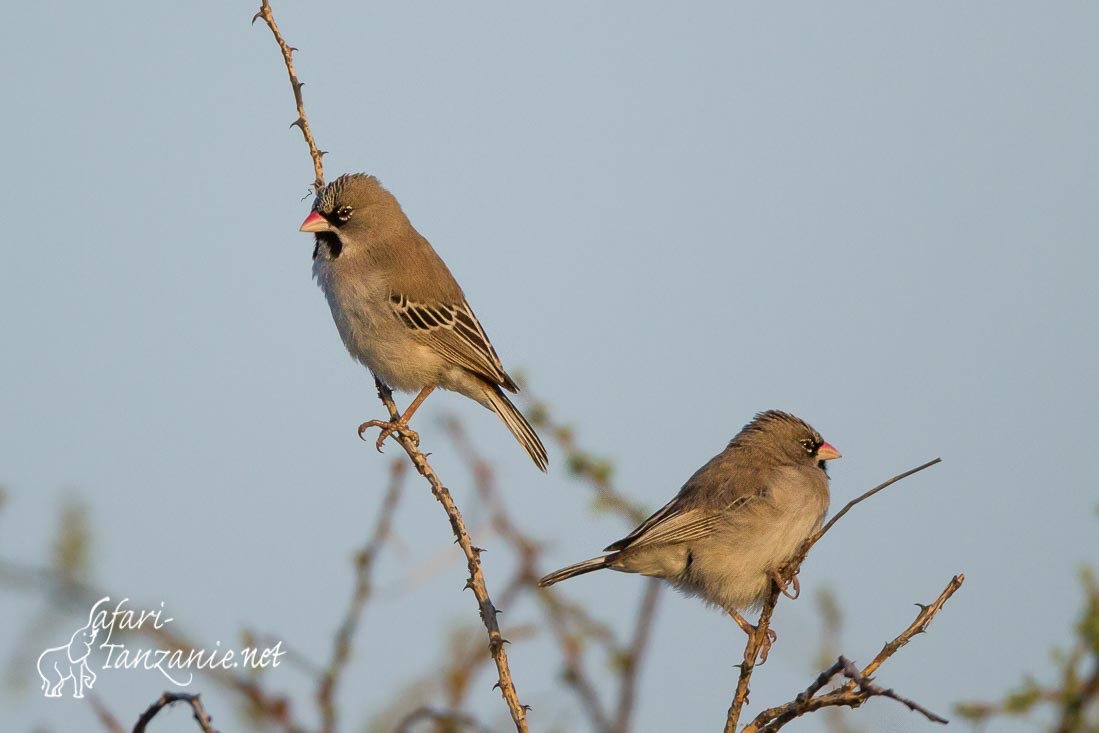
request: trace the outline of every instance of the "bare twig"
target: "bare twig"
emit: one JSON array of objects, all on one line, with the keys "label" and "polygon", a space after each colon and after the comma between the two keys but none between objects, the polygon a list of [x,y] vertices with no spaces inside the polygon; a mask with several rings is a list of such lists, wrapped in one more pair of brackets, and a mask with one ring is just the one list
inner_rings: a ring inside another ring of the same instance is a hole
[{"label": "bare twig", "polygon": [[[933,722],[946,723],[945,719],[907,698],[873,683],[872,673],[916,635],[925,632],[931,620],[964,582],[964,575],[954,576],[936,600],[925,606],[921,604],[917,618],[892,641],[888,642],[870,664],[861,670],[841,655],[837,662],[819,675],[809,687],[790,702],[762,711],[740,733],[774,733],[796,718],[819,709],[830,707],[858,707],[872,697],[886,697],[893,699],[922,714]],[[817,695],[838,673],[849,679],[845,684],[823,695]]]},{"label": "bare twig", "polygon": [[412,712],[399,722],[393,733],[412,733],[414,724],[423,721],[431,721],[453,730],[468,730],[477,733],[490,733],[490,729],[483,725],[472,716],[455,711],[440,711],[425,707],[421,707]]},{"label": "bare twig", "polygon": [[[445,655],[449,660],[445,667],[438,670],[439,681],[447,706],[451,709],[460,709],[464,706],[472,683],[486,664],[495,660],[485,652],[485,647],[471,636],[472,631],[465,627],[455,629],[453,642],[449,645],[450,651]],[[537,636],[539,630],[535,624],[516,624],[509,629],[509,641],[513,643],[520,642]],[[506,603],[512,596],[506,593],[500,596]]]},{"label": "bare twig", "polygon": [[564,462],[573,476],[587,481],[596,493],[598,507],[612,510],[621,516],[633,527],[647,519],[650,512],[613,487],[611,482],[612,468],[609,461],[582,449],[577,445],[573,428],[560,422],[555,421],[547,404],[528,395],[527,410],[531,424],[547,433],[564,451]]},{"label": "bare twig", "polygon": [[[748,699],[750,678],[756,665],[756,660],[768,632],[771,618],[781,590],[776,583],[772,583],[767,597],[764,602],[756,632],[749,635],[735,693],[726,719],[725,733],[735,733],[741,712]],[[793,559],[786,564],[785,575],[791,577],[796,574],[801,564],[814,544],[822,538],[851,508],[902,479],[940,462],[940,457],[914,468],[894,476],[851,501],[815,534],[803,544]]]},{"label": "bare twig", "polygon": [[1093,705],[1099,698],[1099,652],[1096,652],[1092,671],[1083,682],[1074,687],[1070,684],[1065,685],[1067,694],[1061,696],[1061,713],[1054,733],[1071,733],[1081,729],[1088,706]]},{"label": "bare twig", "polygon": [[292,55],[297,49],[288,45],[282,36],[276,23],[268,0],[261,0],[261,9],[253,16],[252,23],[262,18],[273,34],[282,54],[287,69],[295,100],[298,118],[290,125],[299,127],[308,146],[315,172],[314,191],[319,192],[324,186],[322,158],[325,153],[319,150],[313,137],[306,114],[301,90],[303,83],[298,80],[293,63]]},{"label": "bare twig", "polygon": [[[466,558],[469,575],[466,586],[474,591],[481,617],[489,637],[489,650],[496,665],[498,674],[498,686],[508,707],[517,730],[521,733],[528,731],[526,719],[526,707],[520,701],[512,678],[504,645],[506,641],[501,634],[496,617],[497,611],[490,598],[481,568],[480,557],[481,549],[473,545],[466,529],[462,515],[448,490],[443,484],[412,437],[404,431],[397,431],[394,436],[405,450],[417,470],[430,484],[432,493],[444,508],[450,522],[452,531]],[[390,414],[391,421],[397,422],[400,416],[389,389],[378,380],[377,385],[379,398]]]},{"label": "bare twig", "polygon": [[[609,733],[612,723],[602,707],[597,690],[584,670],[580,639],[567,628],[566,617],[571,613],[587,617],[583,609],[567,608],[558,595],[550,589],[539,588],[537,583],[542,574],[538,566],[540,545],[521,531],[506,512],[504,500],[497,492],[492,467],[477,450],[458,419],[451,418],[446,421],[447,430],[459,453],[465,460],[472,475],[479,497],[489,510],[491,527],[512,545],[520,559],[519,580],[523,588],[537,593],[551,631],[561,650],[565,665],[564,681],[577,695],[583,709],[598,732]],[[618,646],[613,630],[605,629],[603,637],[614,652]]]},{"label": "bare twig", "polygon": [[622,669],[616,713],[613,730],[617,733],[628,733],[636,703],[636,693],[641,663],[648,646],[654,619],[662,588],[660,579],[651,578],[647,581],[639,609],[631,642],[620,658]]},{"label": "bare twig", "polygon": [[566,617],[560,595],[547,588],[539,589],[544,611],[550,628],[561,651],[564,664],[564,681],[578,697],[582,708],[591,723],[593,729],[602,733],[607,733],[612,730],[612,722],[608,714],[604,709],[595,685],[588,676],[584,668],[583,636],[570,631],[565,620]]},{"label": "bare twig", "polygon": [[927,606],[920,605],[920,610],[915,619],[904,631],[891,641],[884,645],[882,649],[874,659],[863,671],[863,676],[871,677],[883,663],[897,651],[904,646],[915,636],[926,632],[928,626],[933,618],[941,609],[946,602],[962,585],[964,581],[964,574],[957,574],[950,582],[937,599]]},{"label": "bare twig", "polygon": [[[827,669],[802,693],[793,701],[784,706],[764,711],[741,733],[753,733],[757,731],[772,733],[779,730],[796,717],[829,706],[840,706],[858,707],[871,697],[881,696],[896,700],[915,712],[919,712],[933,722],[945,724],[946,720],[915,702],[894,692],[876,685],[849,660],[841,655],[835,664]],[[813,697],[834,677],[841,674],[851,681],[846,684],[854,686],[853,691],[844,687],[820,697]],[[767,723],[760,722],[767,719]]]},{"label": "bare twig", "polygon": [[814,544],[826,533],[847,513],[856,505],[905,478],[941,462],[942,458],[936,458],[921,465],[897,475],[861,495],[847,504],[822,527],[808,542],[801,552],[803,558],[809,548]]},{"label": "bare twig", "polygon": [[[611,650],[618,660],[622,676],[613,720],[603,711],[594,687],[583,671],[579,646],[564,627],[562,613],[577,610],[555,595],[553,590],[541,589],[540,594],[566,661],[566,680],[578,695],[595,728],[601,731],[623,732],[629,730],[636,703],[637,680],[641,667],[641,660],[647,648],[658,602],[664,588],[659,580],[649,580],[639,603],[634,629],[629,646],[619,645],[613,632],[601,636],[611,645]],[[571,474],[589,484],[596,493],[598,507],[612,511],[632,525],[642,522],[650,513],[613,486],[611,464],[578,446],[572,428],[555,421],[545,403],[531,399],[529,405],[532,423],[545,430],[563,451],[565,462]],[[579,622],[589,625],[594,621],[581,608]],[[536,583],[541,573],[533,577]]]},{"label": "bare twig", "polygon": [[211,718],[202,705],[198,694],[164,692],[159,699],[152,704],[142,713],[133,729],[133,733],[144,733],[147,725],[162,709],[176,702],[187,702],[193,710],[193,715],[199,726],[204,733],[218,733],[212,726]]},{"label": "bare twig", "polygon": [[[837,598],[829,588],[825,587],[817,590],[816,599],[821,625],[819,640],[820,644],[816,657],[810,664],[810,669],[826,668],[840,655],[843,614]],[[857,730],[846,723],[844,707],[829,707],[822,711],[824,727],[831,733],[857,733]]]},{"label": "bare twig", "polygon": [[352,641],[364,608],[372,590],[371,575],[375,559],[389,534],[393,516],[398,502],[405,472],[405,463],[395,460],[392,465],[390,485],[381,506],[374,530],[369,540],[355,558],[356,578],[351,601],[336,636],[331,659],[324,672],[318,687],[317,698],[322,718],[321,733],[334,733],[337,727],[337,713],[334,700],[336,690],[350,656]]},{"label": "bare twig", "polygon": [[727,718],[725,729],[725,733],[735,733],[742,707],[747,703],[748,699],[750,680],[769,628],[771,618],[780,592],[777,585],[773,584],[771,591],[764,603],[755,633],[749,634],[744,656],[744,661],[740,663],[740,672],[734,697]]},{"label": "bare twig", "polygon": [[[649,580],[640,599],[634,627],[628,644],[619,642],[615,630],[594,619],[581,607],[568,603],[557,590],[538,587],[538,580],[543,574],[539,566],[541,546],[518,527],[507,513],[505,501],[496,490],[492,467],[479,453],[458,420],[450,419],[445,423],[459,453],[466,461],[474,477],[479,496],[488,508],[493,529],[511,543],[520,558],[520,577],[525,587],[537,593],[550,629],[560,649],[565,666],[564,681],[576,694],[594,729],[603,733],[628,732],[636,702],[637,683],[663,588],[659,580]],[[596,686],[584,670],[583,643],[586,639],[595,639],[605,646],[620,674],[618,697],[613,720],[602,704]],[[636,508],[614,489],[609,479],[609,470],[579,472],[575,474],[589,483],[600,497],[618,497],[604,503],[629,521],[635,519]],[[573,459],[580,452],[570,440],[561,444],[569,464],[598,465],[594,461]],[[550,431],[554,438],[560,438],[561,432],[557,429]],[[579,628],[571,631],[570,624]]]}]

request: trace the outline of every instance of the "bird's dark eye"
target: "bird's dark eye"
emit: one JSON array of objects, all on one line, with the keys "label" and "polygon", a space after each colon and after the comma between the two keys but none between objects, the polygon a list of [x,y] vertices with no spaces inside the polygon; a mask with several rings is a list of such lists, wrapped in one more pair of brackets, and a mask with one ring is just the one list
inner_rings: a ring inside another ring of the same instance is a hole
[{"label": "bird's dark eye", "polygon": [[819,447],[819,446],[815,440],[811,438],[805,438],[799,441],[799,442],[806,451],[810,455],[814,454]]},{"label": "bird's dark eye", "polygon": [[338,209],[336,213],[336,217],[339,221],[344,222],[348,221],[351,217],[353,212],[352,207],[348,206],[343,206]]}]

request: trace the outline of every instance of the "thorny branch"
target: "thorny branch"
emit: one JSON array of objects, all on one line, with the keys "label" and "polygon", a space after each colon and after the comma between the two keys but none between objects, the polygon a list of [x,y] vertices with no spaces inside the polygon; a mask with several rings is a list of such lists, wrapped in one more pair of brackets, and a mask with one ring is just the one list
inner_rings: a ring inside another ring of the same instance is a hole
[{"label": "thorny branch", "polygon": [[[565,663],[565,681],[582,699],[582,708],[595,730],[605,733],[628,730],[635,703],[637,681],[642,670],[657,606],[655,599],[661,587],[655,580],[644,588],[635,619],[620,629],[599,620],[591,612],[555,589],[538,589],[537,580],[542,576],[541,543],[513,523],[505,497],[498,491],[492,466],[478,452],[456,421],[450,430],[459,452],[468,462],[480,500],[489,510],[490,527],[513,548],[520,565],[493,600],[509,608],[529,594],[540,606],[546,623],[542,626],[558,644]],[[212,682],[241,695],[251,715],[286,733],[306,733],[306,727],[294,718],[290,697],[264,689],[262,681],[227,670],[207,670]],[[480,643],[468,643],[468,633],[455,638],[456,647],[444,654],[447,661],[439,673],[446,694],[439,706],[429,705],[428,709],[460,713],[471,682],[485,663],[495,662]],[[16,586],[41,590],[64,608],[82,609],[108,593],[52,571],[29,569],[0,561],[0,579]],[[317,681],[317,700],[322,724],[331,713],[324,712],[325,704],[335,705],[336,690],[342,677],[343,662],[338,660],[344,642],[334,641],[331,659],[321,666],[289,648],[286,656]],[[618,694],[605,702],[600,699],[599,681],[584,670],[585,649],[602,648],[618,675]],[[194,643],[178,630],[159,629],[147,625],[139,632],[154,638],[162,648],[188,650]],[[341,629],[346,628],[347,619],[356,616],[354,601],[363,591],[367,566],[358,564],[354,587]],[[540,630],[532,625],[515,625],[508,635],[515,642],[532,637]],[[386,493],[376,524],[393,511],[393,495]],[[365,547],[371,547],[386,537],[385,530],[373,529]],[[333,676],[330,693],[320,693],[326,677]],[[605,474],[599,474],[606,491],[615,491]],[[120,732],[103,717],[104,727],[112,733]],[[457,719],[437,720],[454,729]],[[408,713],[406,708],[393,721],[403,720]],[[367,604],[376,594],[376,590],[368,590]],[[420,716],[419,727],[431,722]],[[579,475],[580,480],[591,482],[591,476]],[[403,459],[394,465],[406,466]],[[359,622],[354,633],[362,630]]]},{"label": "thorny branch", "polygon": [[[619,642],[615,631],[590,617],[585,609],[568,603],[556,589],[538,587],[538,580],[544,573],[539,564],[542,547],[533,539],[525,535],[506,512],[505,503],[496,491],[492,467],[478,452],[459,421],[450,418],[445,425],[460,455],[464,457],[474,478],[479,497],[489,510],[492,529],[510,543],[520,559],[517,581],[536,593],[552,634],[560,649],[565,665],[565,681],[577,695],[583,709],[594,729],[603,733],[627,733],[636,704],[637,682],[654,623],[662,587],[658,579],[647,580],[628,643]],[[595,685],[584,670],[582,644],[585,638],[595,639],[604,645],[620,671],[619,688],[613,716],[603,706]],[[635,508],[611,486],[609,471],[574,472],[589,482],[601,498],[616,497],[608,505],[628,521],[635,520]],[[569,437],[565,443],[559,430],[550,430],[551,435],[558,440],[570,465],[599,465],[592,459],[576,457],[582,454]],[[535,410],[545,426],[548,419],[548,410]]]},{"label": "thorny branch", "polygon": [[[490,652],[496,664],[499,677],[498,685],[508,706],[517,729],[521,733],[527,731],[525,706],[520,703],[511,675],[504,646],[506,640],[502,637],[496,618],[497,610],[491,602],[481,569],[479,555],[481,550],[472,544],[460,512],[452,497],[412,438],[404,432],[399,432],[394,436],[402,446],[420,474],[429,481],[433,495],[443,505],[451,524],[452,530],[466,558],[470,575],[466,586],[472,589],[477,600],[482,620],[488,633]],[[278,29],[268,0],[262,0],[260,10],[252,19],[262,18],[273,33],[282,53],[290,79],[299,117],[293,124],[301,129],[308,145],[316,174],[314,187],[318,192],[324,185],[322,158],[323,153],[316,146],[308,122],[301,93],[302,83],[297,79],[292,60],[293,48],[286,43]],[[399,415],[389,389],[378,381],[378,396],[390,412],[392,421],[397,421]]]},{"label": "thorny branch", "polygon": [[[565,681],[575,690],[594,729],[604,733],[627,731],[635,704],[632,695],[656,610],[657,583],[646,587],[632,633],[621,643],[615,630],[592,617],[587,610],[550,589],[533,589],[542,571],[538,566],[542,546],[511,521],[505,500],[496,490],[492,468],[477,452],[457,423],[449,424],[459,453],[468,461],[482,502],[489,508],[491,528],[513,546],[521,563],[499,597],[506,606],[514,603],[522,594],[536,592],[549,628],[565,659]],[[960,575],[936,602],[922,608],[919,616],[906,631],[886,645],[874,660],[860,672],[842,660],[792,702],[763,712],[741,733],[772,733],[796,717],[823,708],[857,707],[872,696],[889,696],[922,711],[919,705],[873,683],[872,675],[882,663],[922,630],[963,580]],[[372,535],[358,557],[355,590],[341,630],[344,641],[337,639],[329,667],[312,672],[322,684],[330,677],[329,706],[339,681],[350,643],[362,606],[370,598],[369,569],[385,535],[396,500],[395,485],[391,485]],[[423,707],[403,715],[399,729],[412,730],[416,723],[441,725],[445,730],[477,729],[477,722],[460,709],[473,671],[484,662],[498,660],[481,652],[475,643],[446,656],[452,659],[447,675],[457,675],[446,708]],[[213,674],[214,680],[243,695],[254,711],[286,732],[303,732],[303,727],[291,718],[289,698],[268,694],[253,680],[227,673]],[[16,584],[43,587],[67,605],[80,606],[103,595],[93,588],[49,572],[28,570],[0,563],[0,576]],[[617,663],[620,676],[617,704],[605,710],[594,681],[583,669],[584,645],[591,640],[604,648]],[[143,630],[170,648],[188,649],[192,644],[181,635]],[[848,682],[822,695],[818,693],[838,674]],[[597,476],[607,491],[614,491],[605,473],[597,471],[590,476],[580,472],[581,479]],[[324,726],[335,726],[334,713],[325,714],[321,701]],[[529,629],[517,626],[512,632],[515,639],[529,635]],[[103,725],[114,733],[120,729],[101,713]],[[848,505],[847,509],[873,493],[869,492]],[[629,504],[617,504],[615,511],[623,511]],[[757,646],[750,655],[754,662]]]},{"label": "thorny branch", "polygon": [[862,673],[866,676],[872,676],[882,664],[897,651],[908,643],[915,635],[925,633],[930,622],[950,597],[960,588],[964,581],[964,574],[957,574],[935,601],[926,606],[920,605],[920,611],[916,618],[908,628],[890,642],[886,644],[870,664],[869,663]]},{"label": "thorny branch", "polygon": [[133,733],[144,733],[147,725],[160,711],[176,702],[187,702],[193,710],[193,715],[199,726],[204,733],[218,733],[212,726],[211,718],[202,705],[198,694],[164,692],[159,699],[152,704],[142,713],[133,729]]},{"label": "thorny branch", "polygon": [[261,0],[260,10],[253,16],[252,23],[262,18],[273,34],[282,54],[287,69],[295,100],[298,118],[290,125],[299,127],[308,146],[315,172],[314,191],[319,192],[324,186],[322,159],[325,152],[318,149],[310,128],[306,114],[301,90],[303,83],[299,81],[294,68],[292,56],[297,49],[288,45],[282,36],[276,23],[268,0]]},{"label": "thorny branch", "polygon": [[[963,584],[965,575],[954,576],[936,600],[926,606],[921,604],[915,620],[893,640],[885,644],[874,660],[861,670],[841,655],[835,664],[820,674],[808,688],[789,703],[762,711],[740,733],[773,733],[798,717],[825,707],[858,707],[872,697],[886,697],[897,701],[937,723],[946,723],[946,720],[915,702],[873,683],[873,674],[881,665],[915,636],[925,632],[931,621],[947,601]],[[839,673],[849,680],[841,686],[821,696],[816,695]]]},{"label": "thorny branch", "polygon": [[[481,617],[489,636],[489,650],[496,665],[499,679],[497,684],[508,707],[517,730],[521,733],[528,731],[526,719],[526,707],[520,701],[511,675],[504,645],[507,641],[502,636],[496,617],[497,611],[488,593],[481,567],[480,558],[481,549],[472,544],[461,513],[448,490],[443,484],[411,436],[402,430],[393,435],[405,450],[417,470],[429,483],[433,494],[443,507],[450,521],[452,531],[466,558],[469,575],[466,586],[473,591],[479,607]],[[394,422],[398,421],[400,414],[392,398],[391,390],[379,381],[377,385],[379,398],[390,413],[390,419]]]},{"label": "thorny branch", "polygon": [[[741,712],[748,699],[750,680],[769,628],[771,619],[781,591],[777,584],[772,583],[769,593],[764,602],[755,633],[749,635],[734,697],[728,712],[724,733],[735,733]],[[815,534],[806,541],[792,560],[787,563],[784,574],[787,577],[794,577],[809,551],[851,508],[900,480],[940,462],[940,457],[897,475],[882,483],[851,501]]]}]

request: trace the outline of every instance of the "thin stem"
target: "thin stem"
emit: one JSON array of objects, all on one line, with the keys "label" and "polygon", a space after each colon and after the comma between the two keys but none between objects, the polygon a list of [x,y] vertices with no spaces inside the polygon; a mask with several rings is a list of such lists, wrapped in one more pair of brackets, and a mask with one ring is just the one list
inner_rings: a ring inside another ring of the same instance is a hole
[{"label": "thin stem", "polygon": [[809,542],[810,547],[814,544],[851,509],[858,504],[897,482],[914,474],[941,462],[942,458],[936,458],[921,465],[897,475],[882,483],[853,500],[849,502],[835,515],[822,528]]},{"label": "thin stem", "polygon": [[[527,733],[526,708],[520,701],[510,672],[508,659],[504,647],[506,640],[502,637],[496,617],[497,611],[488,593],[480,562],[481,549],[473,545],[465,526],[462,515],[451,495],[412,438],[406,432],[398,431],[393,435],[405,450],[417,470],[429,483],[433,494],[443,507],[449,519],[453,533],[466,558],[469,575],[466,587],[472,589],[478,604],[481,617],[489,637],[489,650],[497,668],[499,687],[519,733]],[[380,382],[376,382],[379,398],[389,412],[391,421],[398,421],[400,414],[392,398],[391,390]]]},{"label": "thin stem", "polygon": [[[934,722],[947,723],[945,719],[911,700],[873,683],[872,673],[916,635],[924,632],[937,613],[964,582],[964,574],[953,577],[935,601],[925,606],[920,604],[921,609],[915,620],[895,638],[886,644],[876,658],[860,671],[848,660],[841,656],[837,662],[820,674],[807,689],[785,704],[762,711],[740,733],[774,733],[796,718],[823,708],[834,707],[858,707],[872,697],[887,697],[898,701]],[[836,675],[841,673],[849,680],[844,685],[824,695],[817,695]]]},{"label": "thin stem", "polygon": [[[764,602],[756,633],[749,635],[734,697],[728,712],[725,729],[725,733],[735,733],[742,709],[748,699],[750,678],[756,665],[756,660],[770,624],[771,618],[781,590],[777,583],[772,582],[768,595]],[[796,555],[786,566],[787,574],[791,576],[795,574],[811,548],[818,541],[845,515],[856,505],[903,479],[940,462],[941,458],[936,458],[912,469],[901,473],[876,486],[850,502],[814,535],[803,544]]]},{"label": "thin stem", "polygon": [[297,77],[292,58],[293,53],[297,49],[287,44],[280,32],[276,23],[268,0],[262,0],[260,10],[253,16],[252,23],[262,18],[272,32],[281,51],[293,91],[298,117],[291,125],[299,127],[308,146],[315,172],[314,191],[318,192],[324,188],[324,181],[322,159],[324,151],[319,150],[312,134],[306,114],[301,90],[303,85]]},{"label": "thin stem", "polygon": [[160,711],[176,702],[187,702],[192,708],[193,716],[201,729],[204,733],[218,733],[213,727],[211,718],[202,705],[198,694],[164,692],[161,697],[146,709],[139,718],[133,729],[133,733],[144,733],[147,725]]}]

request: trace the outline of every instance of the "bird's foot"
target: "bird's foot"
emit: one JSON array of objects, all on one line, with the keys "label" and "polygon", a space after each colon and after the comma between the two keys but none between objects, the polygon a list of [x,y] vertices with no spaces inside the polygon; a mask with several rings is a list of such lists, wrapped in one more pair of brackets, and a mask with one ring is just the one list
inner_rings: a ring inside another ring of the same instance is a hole
[{"label": "bird's foot", "polygon": [[[752,652],[758,638],[759,666],[763,665],[767,660],[772,645],[777,639],[777,633],[771,628],[761,631],[758,626],[751,624],[738,613],[731,613],[732,617],[740,627],[749,637],[751,641],[745,649],[745,664],[753,664],[755,656]],[[759,639],[762,634],[763,639]]]},{"label": "bird's foot", "polygon": [[777,641],[777,633],[769,627],[765,632],[759,648],[760,650],[760,658],[759,665],[763,665],[767,661],[770,649],[775,641]]},{"label": "bird's foot", "polygon": [[762,632],[757,626],[749,624],[745,630],[753,641],[746,647],[744,657],[746,664],[752,665],[754,661],[753,649],[756,645],[758,639],[758,647],[759,661],[757,666],[761,666],[767,661],[771,647],[777,640],[777,634],[773,629],[769,628]]},{"label": "bird's foot", "polygon": [[785,568],[778,570],[771,570],[769,576],[783,595],[792,600],[797,599],[800,595],[800,585],[796,571],[790,575],[788,581],[785,575]]},{"label": "bird's foot", "polygon": [[419,436],[417,432],[409,428],[406,420],[399,419],[394,421],[372,420],[362,423],[358,428],[358,434],[361,439],[365,440],[364,434],[367,429],[374,427],[382,428],[376,443],[376,449],[381,452],[384,441],[391,435],[396,435],[410,439],[417,448],[419,444]]}]

